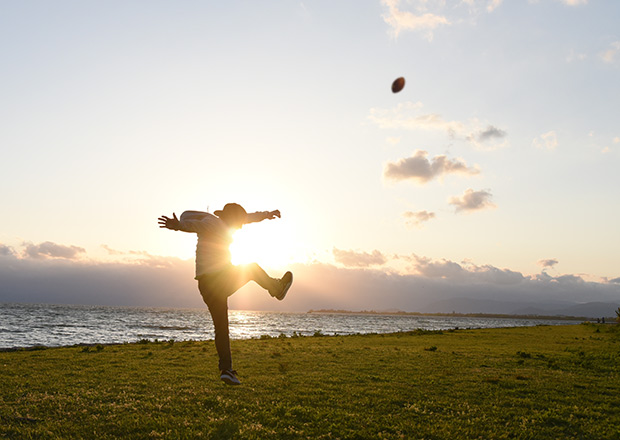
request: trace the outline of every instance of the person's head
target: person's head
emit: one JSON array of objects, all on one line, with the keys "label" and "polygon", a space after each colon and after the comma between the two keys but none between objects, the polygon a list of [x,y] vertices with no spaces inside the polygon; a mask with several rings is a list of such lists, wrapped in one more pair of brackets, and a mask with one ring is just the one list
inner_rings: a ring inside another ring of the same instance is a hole
[{"label": "person's head", "polygon": [[218,210],[213,213],[226,223],[229,227],[238,229],[246,223],[247,219],[247,213],[244,208],[240,205],[235,203],[227,203],[222,210]]}]

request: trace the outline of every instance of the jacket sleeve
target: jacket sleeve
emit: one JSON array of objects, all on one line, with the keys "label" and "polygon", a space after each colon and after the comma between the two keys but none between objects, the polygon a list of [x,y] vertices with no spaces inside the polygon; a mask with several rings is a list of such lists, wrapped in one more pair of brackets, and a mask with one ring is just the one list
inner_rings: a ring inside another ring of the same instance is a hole
[{"label": "jacket sleeve", "polygon": [[248,213],[246,223],[250,223],[259,222],[264,220],[269,217],[269,212],[267,211],[261,211],[263,212],[258,212]]},{"label": "jacket sleeve", "polygon": [[216,218],[211,214],[199,211],[186,211],[181,214],[179,221],[179,230],[192,233],[201,233],[208,232],[213,229],[213,222]]}]

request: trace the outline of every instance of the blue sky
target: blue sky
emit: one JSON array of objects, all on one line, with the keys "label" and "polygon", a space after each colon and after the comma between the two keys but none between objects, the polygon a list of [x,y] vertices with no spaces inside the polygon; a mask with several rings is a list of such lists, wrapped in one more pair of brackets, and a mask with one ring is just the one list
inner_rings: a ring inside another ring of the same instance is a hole
[{"label": "blue sky", "polygon": [[[376,1],[174,2],[98,2],[56,1],[4,2],[0,7],[0,53],[4,61],[0,79],[0,143],[2,150],[0,242],[5,268],[64,264],[78,270],[108,263],[110,269],[192,260],[196,237],[157,229],[156,217],[189,209],[215,210],[232,200],[251,210],[281,209],[282,219],[245,227],[238,244],[245,256],[277,271],[292,264],[334,268],[364,277],[370,271],[391,276],[439,279],[458,287],[461,280],[449,269],[460,268],[461,274],[518,273],[525,279],[574,277],[609,292],[603,299],[620,301],[617,263],[619,256],[620,121],[620,58],[620,2],[588,0],[488,1]],[[400,76],[407,78],[404,90],[394,95],[390,90],[391,81]],[[308,295],[323,282],[307,270]]]}]

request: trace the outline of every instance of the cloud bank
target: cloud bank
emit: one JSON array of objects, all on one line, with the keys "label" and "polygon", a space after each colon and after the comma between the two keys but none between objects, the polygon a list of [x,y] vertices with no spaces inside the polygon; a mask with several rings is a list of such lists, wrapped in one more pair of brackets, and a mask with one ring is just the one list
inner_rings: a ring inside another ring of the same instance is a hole
[{"label": "cloud bank", "polygon": [[[414,312],[519,313],[525,310],[551,311],[595,302],[607,308],[612,303],[620,305],[620,277],[600,282],[587,282],[578,275],[566,274],[554,277],[544,272],[530,276],[508,269],[465,262],[459,263],[444,259],[436,260],[412,254],[388,257],[380,251],[362,252],[334,248],[335,265],[322,263],[296,264],[289,268],[295,273],[295,284],[284,302],[275,301],[254,283],[250,283],[230,298],[230,307],[234,309],[295,311],[302,312],[312,309],[378,310],[397,309]],[[129,262],[102,263],[84,259],[31,257],[25,253],[5,252],[0,255],[0,302],[52,303],[69,304],[163,307],[204,307],[193,276],[194,261],[142,254],[143,258]],[[386,267],[393,259],[407,264],[407,269],[399,273]],[[555,260],[541,260],[543,265],[553,265]],[[613,316],[613,307],[607,316]]]}]

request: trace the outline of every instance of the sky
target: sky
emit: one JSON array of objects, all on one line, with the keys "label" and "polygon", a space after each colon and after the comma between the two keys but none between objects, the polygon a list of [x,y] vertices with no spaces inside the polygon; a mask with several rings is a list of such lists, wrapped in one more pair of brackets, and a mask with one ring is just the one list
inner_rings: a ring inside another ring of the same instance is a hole
[{"label": "sky", "polygon": [[[593,302],[620,303],[620,203],[620,80],[620,3],[612,0],[399,0],[171,2],[142,0],[94,2],[60,0],[0,3],[0,143],[2,154],[0,178],[0,301],[169,306],[202,306],[193,277],[195,235],[158,229],[157,217],[190,210],[215,211],[228,202],[241,203],[249,212],[279,209],[283,218],[245,226],[236,237],[233,254],[237,262],[256,261],[274,274],[294,267],[295,283],[288,300],[277,304],[250,285],[231,298],[231,307],[304,311],[310,308],[438,310],[442,307],[509,311]],[[391,81],[402,76],[406,81],[403,91],[392,94]]]}]

